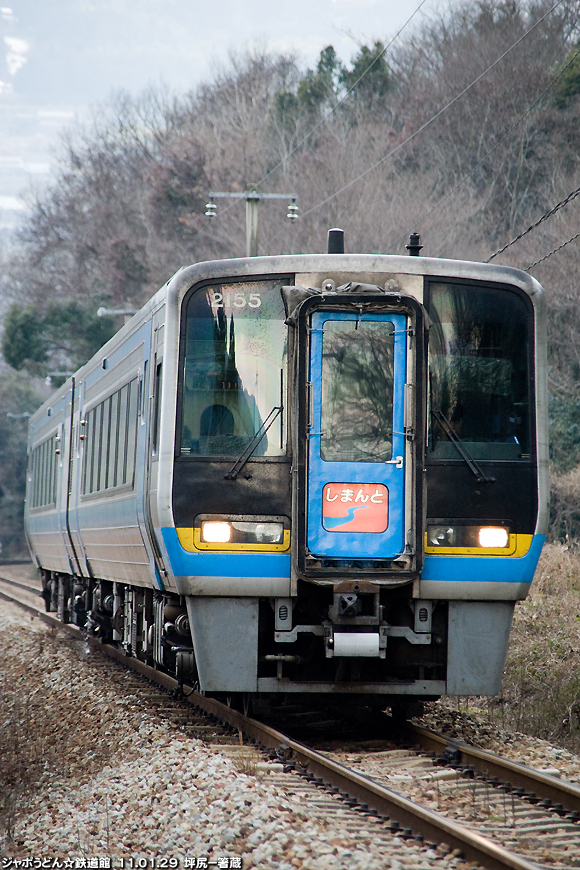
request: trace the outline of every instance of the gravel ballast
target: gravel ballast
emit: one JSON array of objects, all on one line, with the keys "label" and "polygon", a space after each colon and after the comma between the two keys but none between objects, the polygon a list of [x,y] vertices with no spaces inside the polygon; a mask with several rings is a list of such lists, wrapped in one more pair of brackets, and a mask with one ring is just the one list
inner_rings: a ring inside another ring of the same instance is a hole
[{"label": "gravel ballast", "polygon": [[3,758],[0,866],[127,867],[267,867],[276,870],[341,868],[373,870],[417,868],[466,866],[462,861],[411,841],[379,836],[379,825],[361,824],[354,831],[344,810],[323,814],[265,775],[244,772],[236,762],[143,711],[135,692],[135,676],[40,621],[24,615],[16,606],[1,602],[0,641],[5,652],[0,668],[0,752]]}]

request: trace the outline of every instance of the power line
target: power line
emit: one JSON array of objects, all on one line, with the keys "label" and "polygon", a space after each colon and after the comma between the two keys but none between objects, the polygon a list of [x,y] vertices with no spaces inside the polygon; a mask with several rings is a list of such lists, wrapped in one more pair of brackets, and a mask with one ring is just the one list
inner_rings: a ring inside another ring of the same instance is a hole
[{"label": "power line", "polygon": [[[285,159],[289,159],[311,136],[316,130],[326,122],[350,95],[378,61],[383,57],[394,42],[408,25],[427,0],[422,0],[410,16],[379,54],[374,59],[340,99],[335,104],[315,125],[290,152]],[[263,177],[258,184],[259,185],[265,180],[285,162],[281,160],[270,170]]]},{"label": "power line", "polygon": [[557,2],[508,49],[471,83],[467,86],[427,121],[405,139],[367,169],[338,190],[302,214],[301,219],[323,206],[361,180],[400,150],[428,127],[479,82],[515,48],[561,4],[564,0],[557,0]]},{"label": "power line", "polygon": [[517,236],[489,257],[486,261],[488,263],[498,255],[502,253],[508,248],[514,244],[542,223],[547,220],[580,194],[580,187],[579,187],[568,195],[565,199],[556,204],[554,207],[544,214],[536,221],[524,231]]},{"label": "power line", "polygon": [[[283,160],[281,160],[260,179],[253,187],[257,188],[284,164],[284,162],[292,157],[316,131],[320,127],[327,121],[350,95],[363,79],[380,59],[384,56],[391,46],[420,10],[427,0],[422,0],[419,4],[401,27],[379,54],[372,61],[359,77],[344,94],[309,131],[289,153]],[[234,207],[235,202],[223,209],[222,214],[225,214],[230,208]]]},{"label": "power line", "polygon": [[536,266],[544,261],[554,254],[561,250],[569,244],[574,241],[580,237],[580,231],[571,238],[565,242],[560,245],[537,261],[531,264],[522,271],[528,272],[535,266]]},{"label": "power line", "polygon": [[[476,172],[491,155],[509,136],[513,131],[539,103],[572,63],[573,63],[580,54],[580,47],[570,60],[560,71],[537,98],[533,102],[504,135],[467,174],[462,177],[453,188],[426,213],[414,222],[408,230],[389,244],[390,249],[398,242],[407,237],[410,232],[415,229],[425,220],[429,217],[448,199],[456,192],[458,188]],[[520,236],[498,251],[497,251],[485,262],[488,262],[520,238]],[[525,231],[529,232],[532,227]]]}]

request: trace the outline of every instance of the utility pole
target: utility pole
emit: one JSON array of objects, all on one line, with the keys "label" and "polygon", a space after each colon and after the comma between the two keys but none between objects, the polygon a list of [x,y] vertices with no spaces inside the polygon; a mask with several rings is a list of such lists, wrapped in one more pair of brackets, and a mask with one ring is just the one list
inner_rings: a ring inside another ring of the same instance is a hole
[{"label": "utility pole", "polygon": [[209,201],[206,205],[205,215],[211,218],[216,217],[217,209],[214,199],[219,198],[245,199],[246,203],[246,253],[248,257],[258,256],[258,210],[260,201],[264,199],[291,199],[288,209],[287,218],[294,222],[298,217],[298,208],[295,194],[260,193],[254,187],[242,192],[209,192]]}]

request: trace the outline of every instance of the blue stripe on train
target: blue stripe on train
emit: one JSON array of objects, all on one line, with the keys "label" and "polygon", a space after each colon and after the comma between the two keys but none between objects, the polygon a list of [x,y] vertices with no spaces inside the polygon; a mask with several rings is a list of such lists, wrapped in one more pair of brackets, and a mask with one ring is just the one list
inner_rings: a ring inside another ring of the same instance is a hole
[{"label": "blue stripe on train", "polygon": [[[289,578],[291,568],[291,558],[290,554],[246,553],[190,553],[181,546],[175,528],[167,527],[161,530],[174,576],[241,577],[258,577]],[[528,553],[524,557],[458,556],[442,556],[426,555],[421,579],[425,581],[453,581],[513,583],[531,583],[541,551],[546,539],[546,535],[535,535]]]},{"label": "blue stripe on train", "polygon": [[165,527],[160,530],[171,562],[171,566],[174,576],[223,577],[253,577],[290,578],[291,554],[249,553],[192,553],[185,550],[179,541],[175,528]]},{"label": "blue stripe on train", "polygon": [[521,557],[475,556],[448,556],[426,555],[421,577],[422,581],[454,581],[512,583],[531,583],[541,551],[546,539],[546,535],[534,535],[530,549],[526,555]]}]

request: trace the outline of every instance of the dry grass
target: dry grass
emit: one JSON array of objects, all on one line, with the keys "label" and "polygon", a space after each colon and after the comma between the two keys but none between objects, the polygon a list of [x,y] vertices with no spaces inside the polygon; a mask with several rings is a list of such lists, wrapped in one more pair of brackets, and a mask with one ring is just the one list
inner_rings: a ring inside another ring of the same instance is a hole
[{"label": "dry grass", "polygon": [[501,695],[489,702],[489,715],[494,723],[560,744],[573,751],[580,752],[580,551],[560,544],[552,543],[545,546],[529,597],[516,606]]},{"label": "dry grass", "polygon": [[552,540],[577,546],[580,539],[580,466],[563,475],[552,475],[551,482],[550,515],[550,536]]}]

